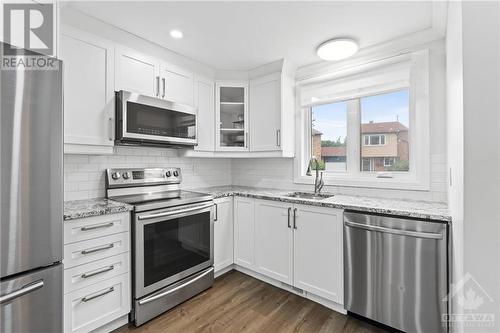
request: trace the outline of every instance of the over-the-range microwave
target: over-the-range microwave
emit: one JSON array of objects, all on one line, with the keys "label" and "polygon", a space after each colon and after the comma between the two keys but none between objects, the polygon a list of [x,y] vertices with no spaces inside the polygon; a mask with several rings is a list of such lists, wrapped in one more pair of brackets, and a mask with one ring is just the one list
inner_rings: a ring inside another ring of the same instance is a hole
[{"label": "over-the-range microwave", "polygon": [[178,148],[197,145],[197,114],[196,109],[191,106],[122,90],[116,93],[116,134],[115,143],[121,145],[142,145],[153,146],[174,147]]}]

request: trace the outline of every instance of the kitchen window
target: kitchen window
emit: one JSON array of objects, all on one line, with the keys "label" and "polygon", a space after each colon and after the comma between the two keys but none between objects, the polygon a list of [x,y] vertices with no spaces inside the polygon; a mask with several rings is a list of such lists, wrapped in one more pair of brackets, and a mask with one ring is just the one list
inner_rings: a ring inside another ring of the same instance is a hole
[{"label": "kitchen window", "polygon": [[411,189],[429,189],[429,161],[428,50],[391,58],[391,63],[373,67],[365,71],[353,71],[353,75],[346,75],[326,81],[319,81],[299,86],[299,96],[301,121],[297,126],[298,135],[295,163],[295,183],[312,183],[315,178],[305,175],[307,164],[312,156],[316,157],[326,185],[353,186]]}]

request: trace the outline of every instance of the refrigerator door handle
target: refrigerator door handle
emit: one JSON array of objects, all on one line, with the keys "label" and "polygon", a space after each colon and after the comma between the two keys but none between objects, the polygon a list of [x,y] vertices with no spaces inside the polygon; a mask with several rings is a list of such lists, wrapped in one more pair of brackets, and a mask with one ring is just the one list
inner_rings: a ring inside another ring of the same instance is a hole
[{"label": "refrigerator door handle", "polygon": [[0,304],[3,304],[11,301],[12,300],[32,292],[43,287],[44,283],[42,279],[26,285],[15,291],[5,295],[0,296]]}]

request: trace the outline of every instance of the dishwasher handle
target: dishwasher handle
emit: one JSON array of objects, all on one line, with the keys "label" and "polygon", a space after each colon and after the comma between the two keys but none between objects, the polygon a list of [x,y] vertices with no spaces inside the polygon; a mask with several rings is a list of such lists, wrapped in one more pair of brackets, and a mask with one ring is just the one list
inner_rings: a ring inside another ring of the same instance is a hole
[{"label": "dishwasher handle", "polygon": [[443,239],[443,234],[439,233],[435,233],[423,232],[403,230],[377,226],[353,222],[346,220],[345,225],[350,227],[368,230],[368,231],[372,231],[392,234],[419,238],[430,239]]}]

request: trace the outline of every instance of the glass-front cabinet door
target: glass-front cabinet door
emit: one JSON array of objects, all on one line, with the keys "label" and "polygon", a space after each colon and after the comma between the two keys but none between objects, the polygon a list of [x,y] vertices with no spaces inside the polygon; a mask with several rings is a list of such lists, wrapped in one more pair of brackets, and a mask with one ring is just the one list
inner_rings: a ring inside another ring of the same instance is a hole
[{"label": "glass-front cabinet door", "polygon": [[248,86],[247,82],[218,82],[216,86],[216,149],[222,151],[240,151],[248,150],[248,97]]}]

